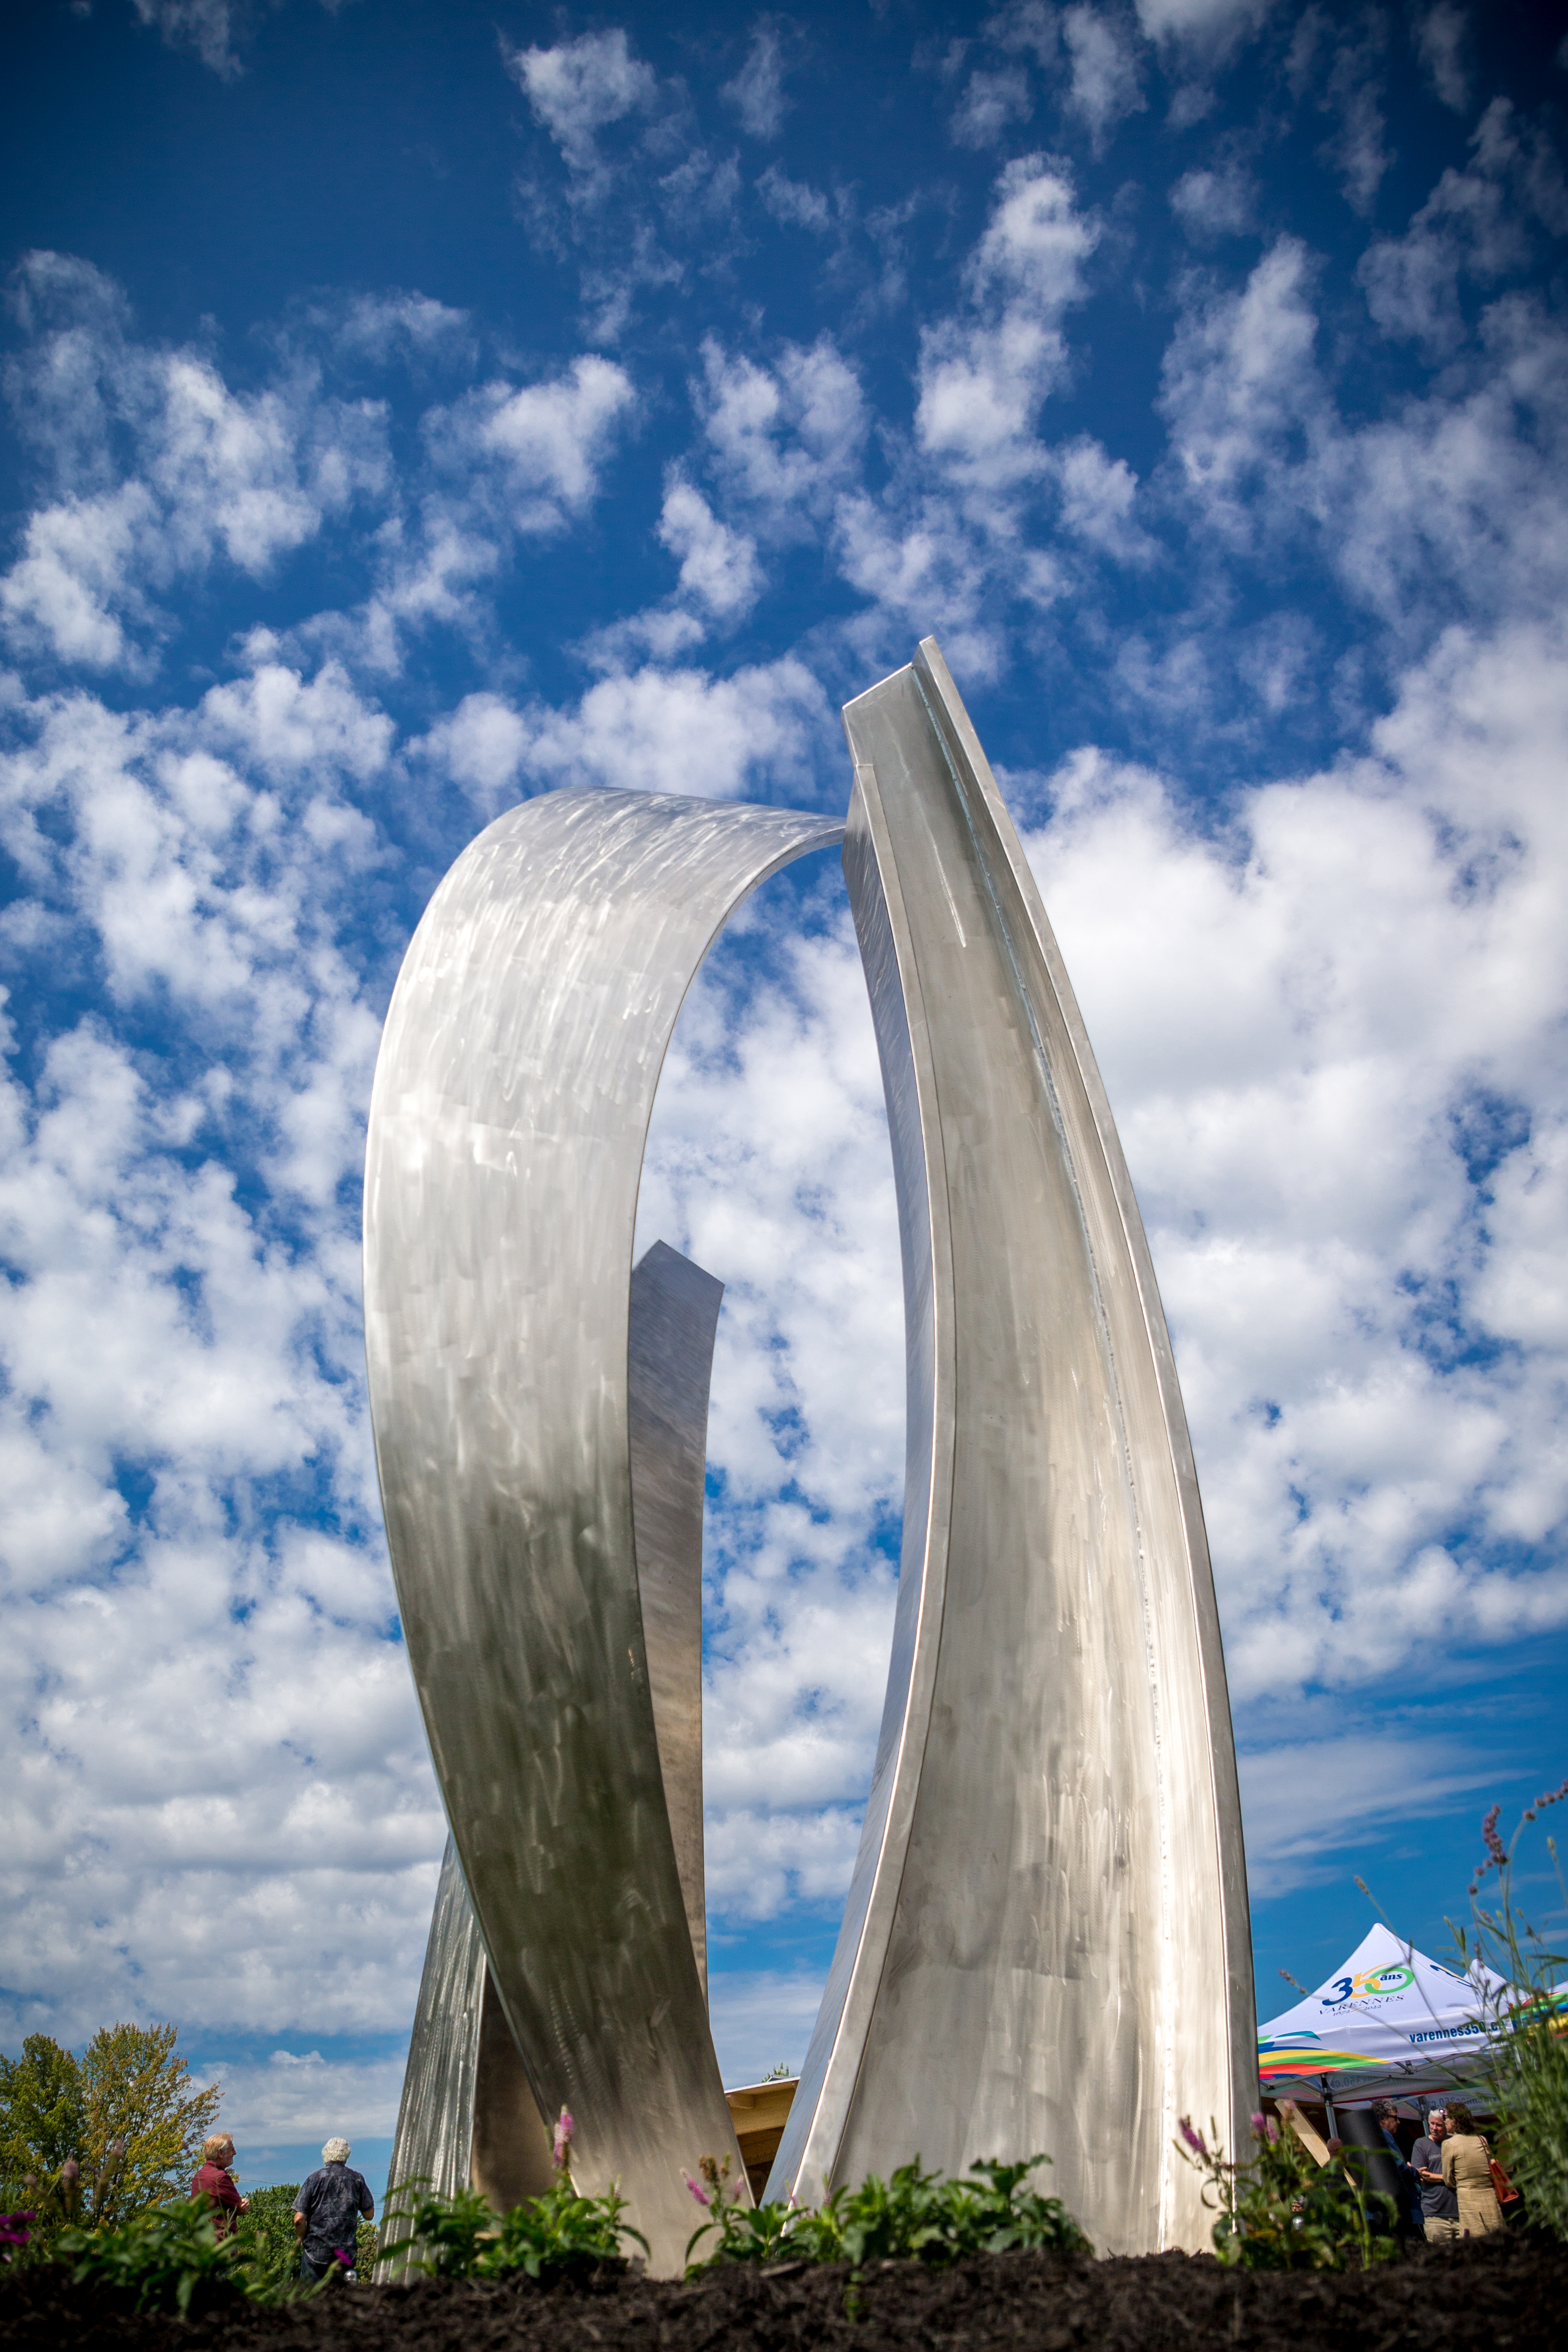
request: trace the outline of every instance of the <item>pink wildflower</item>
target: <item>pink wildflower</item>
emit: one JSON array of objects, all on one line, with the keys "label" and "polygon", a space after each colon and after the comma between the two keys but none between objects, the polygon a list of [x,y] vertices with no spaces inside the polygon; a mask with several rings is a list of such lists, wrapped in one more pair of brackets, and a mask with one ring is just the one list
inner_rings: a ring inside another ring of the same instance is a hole
[{"label": "pink wildflower", "polygon": [[1178,2129],[1190,2150],[1200,2157],[1206,2157],[1208,2153],[1205,2143],[1201,2134],[1194,2126],[1189,2116],[1180,2119]]},{"label": "pink wildflower", "polygon": [[1267,2119],[1263,2111],[1254,2111],[1250,2116],[1251,2126],[1255,2135],[1260,2138],[1267,2136]]},{"label": "pink wildflower", "polygon": [[[30,2236],[29,2226],[37,2217],[31,2210],[0,2213],[0,2247],[8,2250],[27,2245]],[[11,2259],[10,2252],[6,2251],[0,2258],[7,2261]]]},{"label": "pink wildflower", "polygon": [[1500,1867],[1507,1861],[1506,1849],[1497,1827],[1501,1809],[1500,1804],[1494,1803],[1483,1820],[1482,1833],[1489,1860]]},{"label": "pink wildflower", "polygon": [[709,2208],[710,2200],[708,2193],[698,2181],[691,2177],[683,2168],[681,2176],[694,2200],[705,2209]]},{"label": "pink wildflower", "polygon": [[569,2110],[563,2105],[554,2128],[553,2137],[553,2155],[556,2167],[563,2170],[568,2164],[574,2128],[574,2121]]}]

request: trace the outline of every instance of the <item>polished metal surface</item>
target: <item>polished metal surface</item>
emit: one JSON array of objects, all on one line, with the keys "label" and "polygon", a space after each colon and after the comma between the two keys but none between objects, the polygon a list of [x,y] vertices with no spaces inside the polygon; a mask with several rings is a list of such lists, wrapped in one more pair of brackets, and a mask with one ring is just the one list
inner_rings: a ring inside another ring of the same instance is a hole
[{"label": "polished metal surface", "polygon": [[701,1560],[707,1430],[712,1355],[724,1285],[660,1241],[632,1271],[628,1347],[631,1480],[637,1578],[649,1681],[663,1782],[687,1918],[704,2000],[708,1990],[702,1800],[701,1634]]},{"label": "polished metal surface", "polygon": [[[440,1873],[388,2171],[391,2185],[426,2180],[437,2193],[447,2196],[469,2182],[475,2083],[486,1969],[483,1948],[454,1844],[448,1837]],[[377,2276],[393,2274],[382,2263]]]},{"label": "polished metal surface", "polygon": [[390,1007],[374,1081],[366,1154],[365,1283],[369,1387],[388,1538],[409,1655],[456,1845],[500,2002],[542,2117],[568,2105],[576,2119],[574,2175],[590,2191],[618,2179],[659,2271],[678,2268],[692,2219],[679,2168],[705,2152],[738,2154],[713,2051],[661,1762],[634,1533],[630,1345],[631,1255],[638,1181],[657,1076],[686,990],[717,929],[746,893],[788,859],[838,840],[842,828],[796,813],[574,789],[509,810],[468,847],[439,886],[409,948]]},{"label": "polished metal surface", "polygon": [[828,1989],[767,2193],[815,2204],[831,2185],[921,2156],[955,2173],[980,2157],[1051,2153],[1049,2183],[1106,2252],[1208,2243],[1197,2180],[1171,2146],[1181,2114],[1218,2118],[1232,2147],[1244,2145],[1256,2087],[1249,1937],[1235,1764],[1212,1579],[1185,1420],[1145,1238],[1103,1089],[1044,908],[980,746],[933,639],[914,662],[845,709],[856,779],[844,857],[883,1060],[903,1234],[910,1403],[904,1544],[889,1694],[861,1847]]},{"label": "polished metal surface", "polygon": [[[1108,2252],[1207,2243],[1207,2217],[1171,2142],[1186,2111],[1243,2145],[1256,2093],[1248,1927],[1234,1755],[1206,1539],[1171,1348],[1126,1164],[1060,956],[990,770],[933,640],[845,713],[856,776],[844,856],[882,1058],[900,1206],[906,1306],[908,1425],[903,1549],[887,1699],[859,1854],[826,1994],[769,2186],[801,2201],[914,2156],[956,2172],[978,2157],[1052,2154],[1051,2186]],[[388,1533],[412,1665],[455,1838],[438,1899],[394,2163],[510,2190],[537,2176],[545,2117],[573,2108],[580,2184],[619,2179],[661,2271],[677,2267],[691,2218],[679,2168],[736,2148],[707,2025],[700,1830],[700,1538],[707,1390],[721,1285],[661,1244],[631,1269],[636,1198],[655,1083],[685,990],[725,916],[767,872],[840,833],[805,815],[655,797],[563,791],[508,812],[462,856],[432,900],[399,976],[376,1072],[366,1167],[366,1313],[371,1397]]]}]

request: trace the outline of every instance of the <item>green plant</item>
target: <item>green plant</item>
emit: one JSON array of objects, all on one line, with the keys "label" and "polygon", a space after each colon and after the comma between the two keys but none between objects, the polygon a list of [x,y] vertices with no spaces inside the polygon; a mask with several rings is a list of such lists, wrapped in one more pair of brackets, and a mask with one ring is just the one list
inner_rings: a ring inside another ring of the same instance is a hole
[{"label": "green plant", "polygon": [[[769,2263],[785,2259],[822,2263],[847,2260],[856,2279],[870,2260],[906,2258],[942,2264],[973,2253],[1025,2251],[1093,2252],[1089,2242],[1059,2200],[1024,2188],[1027,2175],[1047,2158],[1037,2156],[1012,2165],[987,2158],[970,2168],[979,2179],[952,2179],[921,2170],[919,2160],[895,2170],[888,2182],[871,2175],[853,2189],[840,2186],[816,2211],[772,2204],[756,2210],[742,2205],[729,2185],[729,2165],[706,2157],[700,2165],[700,2183],[687,2177],[692,2194],[710,2212],[687,2246],[689,2272],[723,2263]],[[700,2263],[691,2263],[692,2252],[714,2230],[719,2242]]]},{"label": "green plant", "polygon": [[1371,2266],[1395,2258],[1394,2200],[1369,2187],[1363,2152],[1345,2147],[1324,2167],[1273,2120],[1259,2113],[1253,2116],[1254,2151],[1249,2160],[1226,2161],[1211,2122],[1212,2147],[1188,2118],[1182,2118],[1177,2150],[1205,2177],[1204,2201],[1215,2215],[1211,2232],[1216,2255],[1226,2263],[1250,2269],[1337,2269]]},{"label": "green plant", "polygon": [[384,2247],[384,2259],[411,2254],[413,2267],[436,2276],[493,2278],[521,2273],[531,2278],[579,2280],[605,2264],[625,2265],[624,2240],[647,2249],[645,2238],[622,2218],[627,2209],[614,2182],[603,2195],[584,2198],[576,2191],[569,2168],[574,2119],[563,2108],[554,2132],[555,2173],[548,2190],[499,2216],[478,2189],[459,2189],[450,2196],[416,2194],[422,2183],[405,2183],[399,2205],[388,2206],[389,2223],[395,2216],[409,2232]]},{"label": "green plant", "polygon": [[56,2242],[56,2254],[73,2262],[73,2283],[94,2284],[128,2298],[135,2310],[174,2309],[183,2316],[196,2307],[237,2297],[246,2291],[239,2266],[240,2242],[236,2237],[218,2239],[208,2200],[186,2197],[139,2213],[120,2225],[63,2231]]},{"label": "green plant", "polygon": [[237,2260],[248,2294],[258,2300],[281,2299],[297,2288],[300,2279],[300,2252],[291,2218],[299,2184],[268,2186],[247,2193],[248,2211],[240,2218],[235,2233],[239,2248]]},{"label": "green plant", "polygon": [[409,2254],[410,2267],[431,2276],[462,2278],[474,2276],[478,2259],[498,2232],[500,2220],[480,2190],[461,2188],[447,2197],[427,2189],[426,2182],[417,2179],[403,2184],[397,2200],[389,2201],[386,2212],[388,2229],[401,2223],[407,2234],[395,2237],[383,2250],[385,2260]]},{"label": "green plant", "polygon": [[429,2275],[450,2278],[496,2278],[521,2272],[530,2277],[578,2279],[602,2265],[626,2263],[625,2239],[646,2248],[646,2241],[623,2219],[626,2207],[614,2185],[601,2197],[581,2197],[567,2178],[559,2177],[542,2195],[498,2215],[479,2191],[464,2188],[448,2196],[426,2194],[389,2210],[389,2227],[395,2217],[408,2231],[384,2246],[384,2258],[412,2254],[412,2267]]},{"label": "green plant", "polygon": [[[1549,1949],[1541,1932],[1523,1915],[1515,1887],[1516,1853],[1521,1838],[1542,1810],[1568,1799],[1568,1780],[1525,1809],[1506,1846],[1498,1829],[1500,1807],[1491,1806],[1481,1826],[1487,1853],[1470,1883],[1471,1929],[1449,1923],[1464,1969],[1485,1968],[1504,1982],[1481,1993],[1481,2010],[1491,2032],[1487,2074],[1502,2152],[1531,2222],[1568,2241],[1568,2018],[1551,1998],[1553,1981],[1565,1964],[1563,1953]],[[1559,1894],[1568,1903],[1556,1842],[1549,1834],[1546,1843]],[[1489,1907],[1478,1900],[1484,1879],[1495,1873],[1497,1895]]]}]

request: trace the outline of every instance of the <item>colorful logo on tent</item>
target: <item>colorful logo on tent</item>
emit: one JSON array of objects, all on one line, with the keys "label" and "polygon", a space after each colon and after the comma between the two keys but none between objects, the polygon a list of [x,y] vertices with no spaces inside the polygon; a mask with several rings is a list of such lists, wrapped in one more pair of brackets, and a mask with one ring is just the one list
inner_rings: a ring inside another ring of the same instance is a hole
[{"label": "colorful logo on tent", "polygon": [[1363,2053],[1331,2049],[1320,2044],[1310,2034],[1304,2033],[1272,2041],[1259,2041],[1259,2076],[1268,2079],[1304,2078],[1353,2071],[1363,2071],[1375,2063]]},{"label": "colorful logo on tent", "polygon": [[1324,2006],[1339,2006],[1350,2001],[1380,1995],[1388,1996],[1404,1990],[1415,1985],[1415,1969],[1409,1963],[1401,1962],[1380,1966],[1336,1979],[1319,1996]]}]

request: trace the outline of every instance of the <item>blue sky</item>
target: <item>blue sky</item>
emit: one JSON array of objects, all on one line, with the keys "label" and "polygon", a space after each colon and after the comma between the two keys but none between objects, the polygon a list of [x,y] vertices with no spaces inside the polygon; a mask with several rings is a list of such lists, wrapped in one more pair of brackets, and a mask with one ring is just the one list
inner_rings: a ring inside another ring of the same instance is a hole
[{"label": "blue sky", "polygon": [[[0,2038],[173,2016],[262,2169],[341,2128],[373,2153],[389,2133],[443,1831],[396,1628],[364,1416],[357,1244],[363,1120],[382,1012],[418,910],[463,843],[513,798],[575,780],[841,808],[848,783],[837,707],[937,633],[1008,793],[1081,997],[1144,1206],[1195,1433],[1242,1747],[1261,2011],[1325,1976],[1368,1924],[1355,1872],[1429,1950],[1462,1901],[1483,1807],[1561,1780],[1568,1612],[1568,1036],[1563,259],[1568,10],[1217,0],[589,13],[439,0],[35,0],[11,13],[1,155],[9,280],[0,665],[0,947],[10,1048],[1,1121],[7,1809]],[[770,884],[716,954],[685,1015],[658,1108],[641,1219],[726,1281],[710,1442],[708,1796],[715,2028],[731,2080],[803,2053],[852,1856],[884,1678],[902,1455],[901,1323],[890,1171],[865,991],[831,857]]]}]

